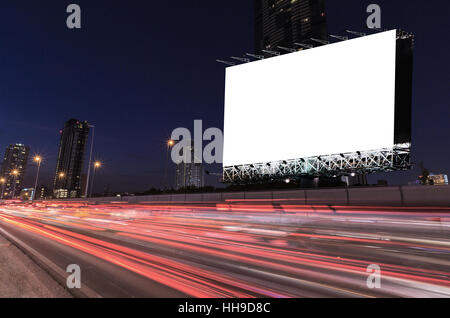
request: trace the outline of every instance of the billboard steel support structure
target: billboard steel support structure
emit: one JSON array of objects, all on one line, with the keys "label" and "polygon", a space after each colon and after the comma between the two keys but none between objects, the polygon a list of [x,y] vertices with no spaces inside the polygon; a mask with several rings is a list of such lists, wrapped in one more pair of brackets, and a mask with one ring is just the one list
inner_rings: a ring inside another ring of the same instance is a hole
[{"label": "billboard steel support structure", "polygon": [[379,172],[383,172],[407,170],[411,169],[411,145],[407,144],[403,145],[399,145],[392,149],[385,149],[374,151],[359,152],[335,155],[331,155],[274,162],[228,167],[224,167],[224,183],[244,184],[275,181],[282,181],[288,179],[294,180],[305,176],[318,177],[322,176],[335,177],[356,174],[365,174]]}]

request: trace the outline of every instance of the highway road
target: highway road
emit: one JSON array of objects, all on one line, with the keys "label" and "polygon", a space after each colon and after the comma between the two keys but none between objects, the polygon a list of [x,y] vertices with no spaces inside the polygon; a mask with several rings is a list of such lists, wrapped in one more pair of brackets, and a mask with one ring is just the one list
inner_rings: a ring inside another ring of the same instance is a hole
[{"label": "highway road", "polygon": [[[170,205],[163,203],[134,205],[119,203],[100,205],[54,202],[27,205],[20,203],[11,203],[0,206],[0,233],[16,240],[24,250],[30,249],[64,273],[68,265],[75,264],[80,265],[82,284],[90,297],[139,297],[248,298],[361,297],[450,297],[450,208],[400,208],[303,206],[259,201],[218,204],[199,204]],[[372,272],[368,272],[368,267],[380,268],[380,288],[370,288],[367,281]]]}]

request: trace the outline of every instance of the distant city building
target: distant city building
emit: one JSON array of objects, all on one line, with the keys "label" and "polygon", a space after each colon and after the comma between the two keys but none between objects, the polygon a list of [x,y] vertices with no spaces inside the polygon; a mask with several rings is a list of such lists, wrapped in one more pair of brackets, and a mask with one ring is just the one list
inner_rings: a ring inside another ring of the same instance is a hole
[{"label": "distant city building", "polygon": [[340,179],[348,186],[364,186],[368,185],[368,178],[366,174],[362,174],[358,175],[344,176]]},{"label": "distant city building", "polygon": [[20,195],[21,200],[26,201],[30,201],[32,198],[34,194],[35,189],[33,188],[25,188],[21,190]]},{"label": "distant city building", "polygon": [[104,190],[103,197],[113,197],[114,195],[114,194],[111,190],[111,185],[108,183],[105,188]]},{"label": "distant city building", "polygon": [[439,174],[441,175],[431,175],[428,177],[429,181],[429,184],[436,185],[436,186],[443,185],[449,185],[448,178],[448,176],[443,174]]},{"label": "distant city building", "polygon": [[368,178],[367,174],[357,174],[356,176],[352,177],[352,179],[353,185],[365,186],[369,184],[368,179]]},{"label": "distant city building", "polygon": [[202,164],[197,164],[193,163],[187,164],[182,163],[182,164],[177,165],[176,174],[176,188],[177,190],[185,188],[204,188],[204,172]]},{"label": "distant city building", "polygon": [[[189,149],[189,153],[186,155],[185,162],[177,165],[176,170],[176,178],[175,182],[177,190],[181,189],[190,188],[204,188],[204,169],[202,163],[195,163],[194,150],[193,144]],[[187,160],[187,156],[191,157],[190,163],[184,163],[188,161]]]},{"label": "distant city building", "polygon": [[0,177],[5,178],[6,181],[4,187],[4,198],[13,198],[19,195],[22,187],[24,177],[26,170],[29,154],[30,151],[28,147],[22,144],[15,144],[7,147],[6,149],[2,166],[0,173]]},{"label": "distant city building", "polygon": [[316,42],[312,42],[311,38],[322,40],[328,40],[327,26],[325,10],[325,0],[254,0],[255,20],[255,50],[257,54],[263,54],[262,50],[269,50],[280,51],[279,46],[290,48],[301,48],[294,43],[314,44],[315,46],[320,44]]},{"label": "distant city building", "polygon": [[444,174],[434,175],[436,174],[429,173],[427,169],[422,169],[423,171],[423,175],[418,178],[419,179],[408,183],[408,185],[417,185],[434,186],[438,186],[449,185],[448,176]]},{"label": "distant city building", "polygon": [[52,196],[51,190],[47,187],[45,186],[41,186],[37,188],[37,190],[35,198],[37,200],[41,200],[50,199]]},{"label": "distant city building", "polygon": [[70,119],[61,131],[61,136],[54,182],[54,195],[56,199],[73,198],[77,198],[81,197],[82,180],[82,174],[86,148],[88,142],[89,130],[89,124],[75,119]]}]

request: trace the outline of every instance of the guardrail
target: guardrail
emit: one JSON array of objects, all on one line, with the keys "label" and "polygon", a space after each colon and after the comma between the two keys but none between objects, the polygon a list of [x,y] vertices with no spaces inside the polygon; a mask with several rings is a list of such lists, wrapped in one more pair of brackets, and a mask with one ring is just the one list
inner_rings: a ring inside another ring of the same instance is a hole
[{"label": "guardrail", "polygon": [[183,194],[119,197],[99,198],[83,199],[86,201],[98,204],[115,202],[134,203],[184,203],[188,202],[193,203],[205,203],[255,201],[267,201],[288,202],[293,204],[306,205],[360,206],[403,206],[407,207],[416,206],[433,206],[450,207],[450,186],[397,186],[395,187],[373,187],[351,188],[321,189],[305,189],[281,191],[239,192],[208,193],[190,194]]}]

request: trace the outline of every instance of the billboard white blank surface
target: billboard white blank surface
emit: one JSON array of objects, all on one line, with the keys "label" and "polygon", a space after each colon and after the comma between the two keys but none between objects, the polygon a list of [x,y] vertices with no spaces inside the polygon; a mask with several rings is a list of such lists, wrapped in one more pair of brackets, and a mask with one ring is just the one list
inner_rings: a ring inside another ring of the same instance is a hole
[{"label": "billboard white blank surface", "polygon": [[226,73],[224,144],[224,167],[303,158],[353,152],[392,148],[394,143],[395,109],[396,31],[394,30],[364,37],[227,68]]}]

